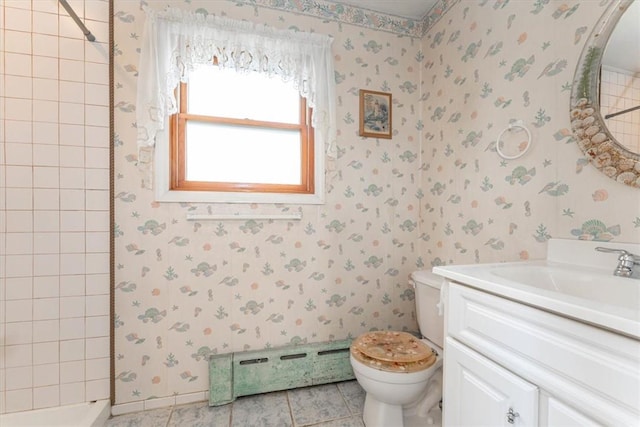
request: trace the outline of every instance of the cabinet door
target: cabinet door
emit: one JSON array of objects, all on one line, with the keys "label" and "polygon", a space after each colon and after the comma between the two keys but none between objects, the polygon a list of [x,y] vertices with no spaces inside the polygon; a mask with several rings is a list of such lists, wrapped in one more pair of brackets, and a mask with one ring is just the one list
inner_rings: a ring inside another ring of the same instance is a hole
[{"label": "cabinet door", "polygon": [[552,427],[554,426],[571,427],[589,427],[602,426],[602,424],[561,401],[553,396],[549,396],[543,391],[540,402],[540,425]]},{"label": "cabinet door", "polygon": [[446,337],[444,370],[445,380],[443,401],[444,425],[451,426],[488,426],[492,427],[503,426],[538,426],[538,391],[536,387],[450,337]]}]

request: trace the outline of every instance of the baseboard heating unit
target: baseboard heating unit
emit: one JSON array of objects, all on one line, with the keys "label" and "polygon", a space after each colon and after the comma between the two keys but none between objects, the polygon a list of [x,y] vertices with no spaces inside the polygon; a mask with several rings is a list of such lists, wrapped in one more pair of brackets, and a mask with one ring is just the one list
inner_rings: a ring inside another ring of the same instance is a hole
[{"label": "baseboard heating unit", "polygon": [[209,359],[209,371],[210,383],[209,406],[218,406],[234,401],[237,397],[314,385],[355,379],[348,356],[351,339],[346,340],[290,346],[269,349],[214,355]]}]

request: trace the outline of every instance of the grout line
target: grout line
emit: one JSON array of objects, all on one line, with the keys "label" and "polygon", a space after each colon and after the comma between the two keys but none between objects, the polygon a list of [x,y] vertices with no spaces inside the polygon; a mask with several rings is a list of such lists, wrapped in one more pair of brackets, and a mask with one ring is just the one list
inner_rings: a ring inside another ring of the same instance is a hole
[{"label": "grout line", "polygon": [[167,417],[167,421],[165,425],[165,427],[169,427],[170,423],[172,417],[174,412],[175,406],[171,406],[170,409],[169,416]]},{"label": "grout line", "polygon": [[230,405],[229,409],[228,418],[227,416],[228,426],[231,427],[233,418],[232,419],[233,407],[234,402],[230,402],[229,405]]},{"label": "grout line", "polygon": [[293,413],[293,409],[290,401],[289,394],[289,390],[286,390],[286,396],[287,404],[289,408],[289,414],[291,421],[291,423],[292,427],[297,427]]},{"label": "grout line", "polygon": [[354,416],[355,415],[352,410],[346,397],[341,389],[338,385],[338,383],[337,382],[336,386],[340,395],[342,398],[350,414],[350,416]]},{"label": "grout line", "polygon": [[233,410],[236,400],[233,400],[233,401],[229,403],[230,407],[228,421],[228,426],[231,427],[233,422]]}]

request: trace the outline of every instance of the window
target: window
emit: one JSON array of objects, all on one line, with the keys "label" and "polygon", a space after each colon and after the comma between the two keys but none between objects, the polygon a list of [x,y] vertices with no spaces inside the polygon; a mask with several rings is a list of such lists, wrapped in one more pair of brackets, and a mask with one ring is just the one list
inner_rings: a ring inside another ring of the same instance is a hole
[{"label": "window", "polygon": [[[329,36],[288,29],[282,30],[264,25],[170,7],[163,11],[144,6],[146,20],[142,40],[137,83],[136,120],[138,151],[137,165],[143,188],[154,189],[156,201],[320,204],[324,203],[324,172],[332,173],[337,158],[335,75],[331,47],[333,39]],[[249,81],[262,75],[274,77],[259,83]],[[228,81],[225,70],[233,70]],[[291,87],[280,85],[282,81],[291,83]],[[217,67],[211,64],[217,58]]]},{"label": "window", "polygon": [[314,149],[313,130],[310,125],[310,115],[305,100],[293,86],[276,78],[254,72],[238,72],[232,69],[221,69],[214,65],[200,67],[190,73],[188,83],[181,83],[180,88],[178,112],[171,117],[170,144],[170,191],[197,191],[314,194]]}]

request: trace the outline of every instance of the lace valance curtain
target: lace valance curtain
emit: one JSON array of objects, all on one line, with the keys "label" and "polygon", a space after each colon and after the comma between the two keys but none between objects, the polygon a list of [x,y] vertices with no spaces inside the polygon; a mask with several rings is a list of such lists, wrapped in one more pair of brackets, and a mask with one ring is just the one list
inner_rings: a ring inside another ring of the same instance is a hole
[{"label": "lace valance curtain", "polygon": [[210,64],[215,56],[220,67],[233,68],[239,71],[255,71],[272,76],[276,75],[288,82],[292,82],[313,110],[312,123],[316,133],[316,140],[324,142],[329,159],[335,158],[336,119],[335,114],[335,81],[331,48],[332,38],[324,35],[277,29],[249,22],[185,11],[175,8],[159,11],[146,8],[146,21],[141,50],[138,79],[137,112],[138,146],[155,146],[157,133],[165,128],[168,116],[178,111],[174,92],[180,81],[187,82],[190,70],[204,64]]}]

